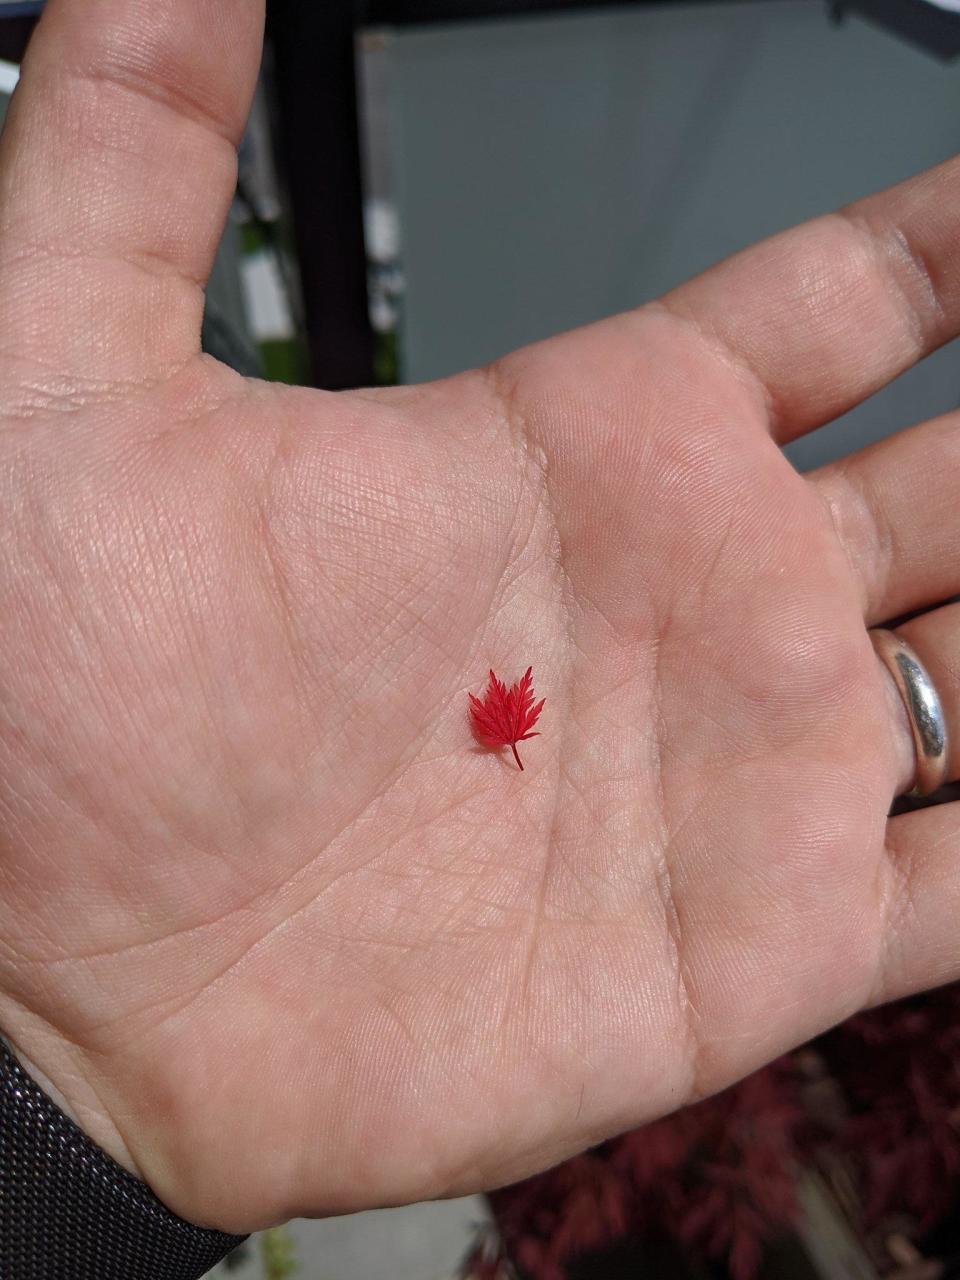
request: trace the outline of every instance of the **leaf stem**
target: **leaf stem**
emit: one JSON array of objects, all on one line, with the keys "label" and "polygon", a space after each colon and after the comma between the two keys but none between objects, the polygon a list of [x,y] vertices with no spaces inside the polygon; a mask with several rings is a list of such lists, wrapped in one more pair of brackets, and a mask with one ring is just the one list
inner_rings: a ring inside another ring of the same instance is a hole
[{"label": "leaf stem", "polygon": [[517,748],[515,743],[511,743],[510,745],[517,763],[520,770],[523,771],[524,767],[521,761],[518,753]]}]

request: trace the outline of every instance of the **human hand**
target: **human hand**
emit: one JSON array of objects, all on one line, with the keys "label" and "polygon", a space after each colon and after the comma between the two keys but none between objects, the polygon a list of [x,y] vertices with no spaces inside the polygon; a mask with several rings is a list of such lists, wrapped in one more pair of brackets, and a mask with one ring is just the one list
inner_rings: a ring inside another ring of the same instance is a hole
[{"label": "human hand", "polygon": [[[234,151],[258,65],[261,14],[256,0],[50,0],[9,116],[0,171],[0,539],[0,1029],[97,1141],[188,1219],[245,1231],[287,1218],[465,1192],[514,1179],[725,1085],[865,1005],[948,980],[960,972],[960,809],[955,803],[887,819],[892,797],[912,784],[914,752],[899,701],[865,628],[913,609],[934,609],[902,630],[928,665],[955,725],[960,707],[960,613],[940,603],[960,589],[960,434],[954,413],[806,478],[794,472],[778,445],[835,417],[958,331],[957,161],[753,248],[637,311],[516,353],[487,368],[429,386],[335,395],[248,382],[198,353],[203,286],[234,185]],[[523,771],[471,743],[465,709],[491,666],[510,681],[531,665],[546,706]]]}]

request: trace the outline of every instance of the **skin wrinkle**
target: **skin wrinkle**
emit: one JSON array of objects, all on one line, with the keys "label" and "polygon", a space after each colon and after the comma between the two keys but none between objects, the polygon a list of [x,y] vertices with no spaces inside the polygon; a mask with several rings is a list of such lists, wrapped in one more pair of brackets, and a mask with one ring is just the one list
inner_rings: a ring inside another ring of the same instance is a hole
[{"label": "skin wrinkle", "polygon": [[[849,513],[851,503],[855,505],[861,518],[855,525],[859,530],[861,525],[874,525],[874,517],[866,509],[865,495],[840,466],[833,470],[828,483],[814,481],[833,536],[845,557],[850,573],[850,578],[861,600],[861,606],[869,625],[872,611],[872,601],[883,593],[876,590],[875,582],[878,572],[881,580],[887,579],[888,571],[883,564],[884,556],[880,556],[880,565],[874,564],[869,557],[869,551],[855,545],[846,530],[851,524]],[[868,546],[880,553],[881,545],[875,536],[867,540]]]},{"label": "skin wrinkle", "polygon": [[182,837],[183,839],[183,834]]},{"label": "skin wrinkle", "polygon": [[[21,233],[0,229],[3,240],[2,262],[4,270],[24,265],[33,271],[39,258],[54,262],[68,262],[74,269],[78,263],[95,263],[114,266],[121,265],[143,275],[149,285],[175,283],[184,285],[193,292],[196,305],[202,309],[205,297],[206,278],[185,272],[161,253],[141,251],[137,253],[118,253],[114,246],[98,252],[87,246],[80,245],[64,246],[62,242],[47,243],[36,238],[27,238]],[[16,235],[17,250],[11,254],[9,247]],[[142,381],[133,385],[149,385],[149,381]]]},{"label": "skin wrinkle", "polygon": [[[177,937],[185,934],[189,935],[198,930],[204,930],[222,923],[224,917],[217,917],[211,920],[201,922],[187,930],[176,931],[171,937]],[[298,868],[289,876],[287,881],[275,892],[280,893],[290,881],[297,878],[315,859],[317,855],[313,853],[304,865]],[[351,819],[331,838],[329,845],[334,844],[348,833],[356,819]],[[227,920],[250,905],[249,901],[228,913]],[[178,837],[182,843],[193,844],[186,832],[181,831]],[[94,953],[86,953],[85,958],[93,958]],[[451,693],[450,698],[456,696]],[[120,951],[126,950],[121,947]],[[142,945],[151,945],[147,943]]]},{"label": "skin wrinkle", "polygon": [[[105,84],[83,80],[82,84],[90,90],[80,106],[73,98],[65,108],[61,102],[52,102],[48,110],[47,127],[52,129],[63,146],[69,129],[71,142],[90,144],[96,152],[97,163],[118,157],[122,160],[149,162],[151,156],[144,149],[149,140],[145,138],[141,122],[124,121],[122,112],[113,112],[102,100],[109,95]],[[17,219],[8,213],[6,221],[0,220],[0,233],[5,241],[7,236],[13,235],[27,243],[31,242],[31,221],[23,218]],[[85,258],[90,252],[90,246],[72,244],[65,240],[57,246],[57,256]],[[221,152],[226,176],[231,177],[231,166],[235,169],[237,152],[235,147],[225,142]],[[198,129],[191,140],[207,143],[208,131]],[[156,261],[156,256],[150,248],[145,248],[145,261]],[[48,242],[36,240],[38,251],[43,253]],[[183,150],[189,149],[185,137],[177,140]],[[165,274],[169,274],[170,263],[164,263]],[[106,255],[89,254],[94,258],[101,256],[108,261]]]},{"label": "skin wrinkle", "polygon": [[[546,835],[543,862],[529,928],[529,936],[520,987],[522,1003],[529,1008],[532,987],[552,874],[559,814],[562,803],[562,774],[558,772],[550,820]],[[550,518],[551,542],[556,549],[556,563],[561,585],[562,616],[566,635],[566,661],[563,665],[566,670],[570,669],[574,647],[572,610],[573,590],[563,560],[563,543],[557,513],[552,505],[547,456],[543,453],[537,463],[540,476],[539,493],[543,508]],[[493,389],[513,439],[527,464],[533,461],[530,445],[529,428],[520,404],[503,379],[501,364],[490,366]],[[564,716],[560,723],[557,758],[562,759],[564,745],[569,726],[568,718]],[[569,716],[575,712],[568,685],[561,695]]]},{"label": "skin wrinkle", "polygon": [[[956,844],[956,832],[946,828],[938,838],[928,838],[924,845],[911,842],[910,849],[901,846],[897,837],[905,828],[901,826],[902,818],[911,816],[905,813],[887,826],[887,839],[884,844],[896,883],[902,881],[901,901],[891,894],[886,901],[893,901],[897,905],[895,932],[882,935],[889,942],[902,942],[906,919],[911,915],[918,925],[925,918],[916,901],[916,889],[922,883],[927,866],[933,864],[940,849],[946,849],[949,856]],[[890,972],[883,974],[880,969],[877,977],[886,978],[886,983],[880,982],[870,998],[873,1004],[882,1004],[894,997],[905,988],[901,978],[894,984],[890,979]],[[938,974],[939,984],[951,979],[947,974]],[[908,948],[900,947],[901,953],[911,958]]]},{"label": "skin wrinkle", "polygon": [[[389,964],[388,958],[395,958],[398,952],[402,958],[442,946],[452,954],[456,944],[464,940],[493,936],[509,936],[512,931],[509,914],[522,912],[522,907],[513,907],[494,898],[488,898],[477,892],[472,882],[487,879],[488,868],[484,867],[472,874],[464,892],[460,891],[444,914],[428,918],[424,915],[414,915],[411,923],[422,926],[415,937],[399,939],[385,936],[381,933],[362,932],[356,927],[338,929],[335,938],[338,947],[360,944],[373,953],[384,953],[382,962],[374,969],[367,960],[362,966],[356,959],[351,961],[358,972],[385,977]],[[482,922],[475,911],[466,911],[467,906],[478,907],[494,915],[505,918]],[[444,867],[442,874],[445,878],[454,874]],[[466,920],[455,929],[460,916],[466,916]],[[415,884],[420,884],[422,876],[412,877]],[[389,871],[383,867],[381,874],[388,877]]]},{"label": "skin wrinkle", "polygon": [[212,431],[226,410],[239,406],[252,393],[256,394],[265,384],[243,377],[204,353],[194,357],[174,362],[171,373],[157,382],[147,384],[146,389],[154,393],[161,389],[172,394],[181,394],[177,382],[184,381],[191,370],[198,370],[211,375],[202,379],[196,393],[180,413],[165,413],[150,423],[150,430],[131,443],[131,452],[135,453],[143,445],[172,446],[188,432],[202,437],[206,431]]},{"label": "skin wrinkle", "polygon": [[734,534],[737,518],[737,514],[732,504],[725,513],[723,533],[717,543],[716,551],[712,556],[710,562],[702,576],[701,585],[701,608],[708,604],[708,593],[711,587],[712,581],[719,568],[723,563],[730,541]]},{"label": "skin wrinkle", "polygon": [[101,47],[95,60],[86,66],[71,67],[61,63],[56,72],[85,85],[129,95],[148,103],[153,108],[160,107],[172,113],[180,123],[185,121],[198,125],[207,133],[220,138],[235,152],[244,128],[235,111],[219,112],[181,85],[174,85],[167,79],[155,73],[153,60],[147,57],[136,67],[125,66],[121,61],[104,57]]},{"label": "skin wrinkle", "polygon": [[[191,355],[164,371],[162,375],[154,375],[144,372],[135,378],[120,378],[107,380],[83,378],[80,374],[65,375],[58,362],[46,359],[40,353],[32,353],[27,357],[14,342],[4,343],[0,340],[0,358],[15,362],[28,364],[31,368],[55,375],[66,387],[60,392],[47,383],[14,383],[14,388],[43,393],[50,396],[50,409],[59,409],[58,397],[85,396],[89,399],[68,404],[69,408],[89,407],[101,401],[111,404],[124,401],[133,392],[143,391],[150,392],[165,384],[172,383],[185,368],[196,364],[196,355]],[[1,418],[4,422],[11,411],[4,407]]]},{"label": "skin wrinkle", "polygon": [[879,933],[879,942],[872,986],[865,1002],[866,1007],[876,1007],[888,998],[885,994],[893,965],[892,952],[898,939],[905,934],[904,923],[910,915],[916,915],[912,897],[912,887],[915,869],[910,858],[899,855],[889,833],[883,847],[883,856],[878,861],[877,887],[883,925]]},{"label": "skin wrinkle", "polygon": [[264,579],[287,641],[287,650],[292,659],[298,691],[300,687],[300,674],[304,665],[303,646],[296,622],[296,611],[286,569],[277,548],[270,516],[268,498],[273,488],[277,469],[281,462],[284,439],[283,435],[278,435],[276,445],[266,466],[262,483],[256,490],[253,502],[265,564]]},{"label": "skin wrinkle", "polygon": [[653,765],[658,800],[661,854],[654,880],[662,903],[664,928],[673,952],[677,987],[677,1012],[684,1027],[685,1045],[684,1057],[688,1067],[687,1091],[693,1099],[703,1096],[701,1081],[703,1051],[704,1047],[699,1032],[699,1016],[693,996],[691,975],[685,957],[686,946],[683,920],[679,909],[671,855],[679,830],[671,828],[668,813],[663,764],[668,747],[667,725],[663,710],[662,655],[670,627],[669,615],[661,623],[654,652],[653,704],[655,709],[654,728],[655,757]]},{"label": "skin wrinkle", "polygon": [[[204,298],[203,287],[195,280],[191,281],[171,266],[164,272],[129,254],[120,256],[116,251],[95,254],[88,250],[82,253],[68,253],[50,250],[43,254],[48,264],[59,263],[64,277],[74,274],[82,263],[104,267],[119,265],[139,277],[154,296],[152,307],[141,309],[144,316],[179,314],[189,350],[186,354],[172,355],[167,340],[163,344],[164,359],[160,361],[145,361],[138,376],[112,380],[113,388],[133,386],[149,389],[170,382],[182,368],[195,363],[192,339],[199,340]],[[36,270],[41,250],[26,246],[20,258],[27,292],[38,274]],[[35,368],[50,367],[62,376],[61,370],[41,357],[30,355],[30,363]],[[4,272],[9,272],[11,267],[5,247],[1,260]],[[112,292],[122,296],[123,290],[117,286]],[[163,255],[157,254],[154,259],[159,263]],[[114,283],[105,278],[105,284]],[[146,300],[142,292],[141,302]]]},{"label": "skin wrinkle", "polygon": [[[160,394],[179,395],[187,374],[199,367],[212,370],[216,377],[216,387],[211,379],[205,384],[204,394],[209,403],[201,407],[191,398],[178,414],[166,415],[151,423],[151,431],[142,433],[134,442],[126,442],[130,454],[143,452],[145,445],[158,444],[178,436],[184,431],[201,432],[203,423],[213,419],[257,388],[256,381],[243,378],[204,355],[192,355],[169,363],[162,374],[152,375],[147,373],[135,380],[119,380],[105,384],[94,382],[83,383],[70,374],[65,380],[74,390],[56,391],[42,381],[27,389],[46,398],[37,402],[23,420],[23,430],[15,431],[6,424],[22,419],[17,409],[7,405],[0,406],[0,446],[5,446],[8,436],[16,436],[20,443],[20,454],[25,454],[28,445],[35,445],[45,412],[67,413],[73,416],[96,410],[99,404],[114,407],[130,403],[131,394],[143,397],[144,411],[150,408],[148,397]],[[30,357],[28,363],[39,371],[58,372],[54,364]],[[87,398],[63,406],[57,401],[73,395]],[[58,416],[55,432],[57,447],[63,428]],[[114,463],[120,462],[116,455],[112,455]]]},{"label": "skin wrinkle", "polygon": [[[82,804],[77,796],[64,789],[54,793],[45,780],[37,775],[37,779],[58,806],[65,806],[97,831],[103,819],[103,814],[98,812],[96,817]],[[50,581],[55,583],[59,578],[59,574],[55,565],[47,550],[45,543],[42,540],[38,549],[46,567]],[[111,724],[111,716],[105,714],[114,705],[103,700],[100,707],[101,721],[105,726]],[[89,694],[99,696],[102,691],[102,679],[89,681]],[[63,589],[61,583],[58,598],[70,608],[71,593]],[[84,620],[74,611],[73,616],[75,629],[81,634],[84,630]],[[111,831],[114,838],[124,843],[123,831],[116,829]],[[110,674],[101,671],[97,674],[102,678],[112,678]],[[53,684],[57,672],[49,673]],[[51,763],[49,756],[44,756],[45,763]],[[119,686],[114,691],[119,692]]]},{"label": "skin wrinkle", "polygon": [[[513,910],[518,914],[524,910],[522,906],[511,908],[499,902],[489,900],[475,893],[471,885],[465,896],[457,896],[447,911],[435,919],[425,931],[421,931],[413,941],[397,942],[380,937],[362,939],[365,945],[373,949],[385,952],[389,955],[398,951],[405,955],[428,951],[437,945],[444,946],[453,954],[453,942],[488,937],[503,937],[505,947],[513,933],[510,919],[483,924],[478,923],[475,912],[465,910],[469,905],[486,907],[503,917]],[[455,931],[450,927],[466,914],[470,924],[463,924]],[[341,945],[349,941],[352,935],[338,932],[337,939]],[[387,978],[387,967],[383,965],[375,971],[380,978]],[[485,878],[485,870],[477,874],[477,878]],[[365,972],[371,972],[368,966]]]},{"label": "skin wrinkle", "polygon": [[[103,1117],[111,1114],[93,1082],[85,1076],[81,1080],[82,1091],[94,1097],[97,1103],[95,1108],[89,1100],[78,1099],[72,1091],[69,1095],[54,1084],[54,1091],[62,1108],[96,1140],[98,1132],[103,1128]],[[66,1038],[77,1052],[81,1061],[96,1057],[95,1053],[70,1037],[69,1033],[47,1021],[37,1010],[8,992],[3,992],[2,1002],[14,1004],[23,1011],[28,1020],[39,1024],[45,1029],[43,1034],[53,1038]],[[4,1038],[27,1067],[32,1067],[40,1081],[49,1078],[32,1063],[32,1058],[22,1051],[18,1037],[14,1037],[5,1029]],[[120,1133],[126,1148],[125,1153],[133,1172],[144,1181],[148,1181],[147,1176],[135,1159],[130,1148],[126,1146],[126,1136]]]},{"label": "skin wrinkle", "polygon": [[[421,632],[429,635],[432,629],[428,625],[429,605],[424,606],[421,602],[425,594],[429,596],[429,589],[440,581],[444,575],[444,567],[434,563],[428,570],[417,574],[415,580],[405,583],[399,580],[382,596],[374,613],[378,623],[368,630],[366,638],[371,649],[378,652],[390,647],[390,636],[399,629],[398,639],[405,639],[412,633]],[[346,673],[354,672],[358,684],[365,683],[369,672],[366,654],[357,654],[342,667]],[[431,719],[431,707],[420,708],[424,720]]]},{"label": "skin wrinkle", "polygon": [[[490,599],[485,612],[488,617],[493,617],[494,601],[501,595],[503,581],[510,576],[511,566],[517,563],[528,544],[536,524],[539,499],[524,487],[528,482],[525,467],[518,471],[519,484],[518,495],[511,524],[511,535],[504,543],[510,548],[504,555],[501,567],[495,576],[495,585],[490,594]],[[427,744],[439,734],[447,712],[452,702],[463,698],[467,690],[465,686],[452,691],[439,701],[433,720],[436,727]],[[470,671],[476,666],[477,656],[487,642],[485,633],[478,632],[471,646],[464,667]],[[531,497],[531,516],[524,534],[512,532],[516,527],[525,496]],[[498,608],[503,609],[502,600]]]},{"label": "skin wrinkle", "polygon": [[[14,434],[12,424],[17,423],[29,428],[37,418],[42,418],[52,413],[65,416],[88,410],[94,401],[94,397],[75,393],[58,393],[39,384],[20,383],[15,390],[21,393],[17,406],[9,406],[3,410],[3,426],[0,430],[0,438]],[[112,397],[101,392],[97,393],[96,400],[102,403],[122,403],[127,393],[120,391]]]},{"label": "skin wrinkle", "polygon": [[894,949],[898,954],[899,968],[905,968],[903,939],[907,934],[908,923],[920,928],[924,916],[916,903],[915,889],[923,880],[921,863],[933,864],[941,847],[947,846],[948,852],[954,841],[951,833],[945,832],[937,839],[928,839],[925,844],[900,847],[897,835],[904,829],[897,818],[888,828],[878,869],[883,888],[880,895],[883,924],[879,936],[880,943],[873,986],[865,1000],[865,1008],[875,1007],[895,997],[903,988],[903,978],[894,979]]},{"label": "skin wrinkle", "polygon": [[[206,679],[207,663],[200,640],[201,620],[209,610],[209,584],[203,575],[197,575],[196,563],[188,556],[179,574],[177,564],[155,554],[156,538],[138,539],[137,554],[148,558],[159,597],[174,622],[173,635],[186,636],[186,646],[180,646],[177,659],[187,652],[189,665],[196,677],[192,687],[200,686],[200,697],[207,724],[215,728],[220,726],[220,714]],[[141,794],[163,825],[165,831],[207,858],[224,861],[223,852],[196,838],[190,821],[178,822],[176,806],[164,806],[144,787]],[[151,531],[158,532],[171,524],[166,513],[150,496],[147,500],[152,509]],[[226,758],[234,743],[226,735],[221,753]],[[116,686],[116,695],[121,702],[124,697],[122,687]],[[104,707],[109,713],[113,704],[107,702]],[[101,723],[109,723],[109,716],[101,717]],[[181,583],[186,584],[186,590],[178,589]],[[146,751],[151,747],[144,743]]]},{"label": "skin wrinkle", "polygon": [[[927,297],[927,302],[933,317],[930,335],[924,335],[921,327],[921,344],[918,357],[928,353],[933,343],[940,344],[951,335],[948,316],[937,280],[938,273],[932,259],[920,242],[914,243],[906,226],[893,226],[892,233],[918,277]],[[922,315],[922,308],[917,308],[918,313]]]},{"label": "skin wrinkle", "polygon": [[[485,783],[465,793],[455,792],[447,803],[439,809],[431,809],[429,813],[423,816],[413,814],[405,825],[398,830],[391,838],[391,843],[382,847],[380,853],[386,854],[418,833],[422,836],[432,827],[455,815],[464,805],[489,793],[490,782]],[[418,880],[424,872],[433,873],[435,869],[424,864],[421,868],[412,867],[409,874]],[[477,871],[471,873],[472,878],[489,870],[489,863],[485,860],[477,864]],[[444,874],[452,874],[448,869],[444,867]],[[465,870],[459,874],[467,875]],[[379,808],[384,803],[382,799]]]},{"label": "skin wrinkle", "polygon": [[[884,283],[890,286],[899,300],[901,317],[910,331],[914,345],[914,359],[927,352],[942,341],[945,314],[931,267],[922,248],[911,241],[905,226],[886,225],[879,231],[871,224],[870,217],[846,206],[827,216],[838,219],[865,245]],[[914,282],[925,297],[926,306],[919,305],[898,272],[891,265],[891,255],[907,267]],[[891,242],[895,249],[894,256],[886,248]]]},{"label": "skin wrinkle", "polygon": [[[316,905],[346,878],[355,876],[375,866],[378,861],[389,853],[390,849],[378,849],[370,858],[361,863],[353,864],[326,881],[322,888],[297,905],[293,911],[281,916],[265,933],[255,939],[238,955],[234,957],[211,979],[207,979],[204,990],[222,983],[229,973],[240,966],[245,959],[282,928],[287,927],[306,910]],[[195,992],[171,1013],[166,1015],[153,1025],[158,1028],[172,1016],[176,1016],[203,992]],[[288,887],[320,855],[314,854],[306,865],[290,876],[277,893]],[[352,822],[327,844],[327,850],[347,836],[354,823]],[[438,821],[435,816],[431,821]],[[204,924],[203,928],[212,927]]]},{"label": "skin wrinkle", "polygon": [[767,384],[745,355],[714,332],[709,333],[693,312],[686,308],[675,294],[672,293],[646,304],[640,313],[661,313],[673,323],[687,336],[694,337],[694,347],[698,352],[706,355],[733,373],[741,385],[745,382],[752,393],[757,395],[762,406],[761,413],[773,433],[784,415],[778,407],[777,398],[773,388]]},{"label": "skin wrinkle", "polygon": [[[214,856],[220,861],[224,861],[223,853],[198,842],[191,833],[189,826],[177,822],[175,812],[171,812],[166,809],[161,809],[147,790],[143,789],[140,793],[140,798],[149,802],[153,811],[160,819],[164,830],[176,837],[176,841],[189,847],[206,858]],[[113,833],[115,838],[125,843],[126,839],[122,830],[118,830]],[[217,719],[212,704],[209,709],[210,717]],[[236,797],[242,803],[245,795],[237,791]],[[135,859],[137,850],[131,846],[131,856]],[[86,814],[89,819],[93,821],[92,815]]]},{"label": "skin wrinkle", "polygon": [[[328,881],[319,892],[313,892],[292,911],[282,915],[265,929],[219,966],[204,971],[202,985],[180,1000],[180,994],[171,998],[178,1002],[172,1010],[165,1011],[162,1016],[151,1021],[151,1034],[158,1032],[174,1018],[179,1016],[199,999],[213,993],[228,977],[242,966],[243,962],[267,941],[316,903],[344,877],[351,874],[357,868],[349,868]],[[137,1017],[146,1013],[156,1013],[167,1001],[161,1001],[157,1004],[139,1007],[136,1011]],[[109,1020],[88,1028],[88,1033],[97,1033],[112,1026],[113,1022]],[[297,877],[298,873],[287,880],[281,888],[286,889]],[[133,1036],[134,1042],[138,1038],[139,1032],[134,1028]],[[306,865],[310,865],[317,859],[314,854]]]},{"label": "skin wrinkle", "polygon": [[[885,620],[879,616],[879,603],[888,595],[894,567],[901,557],[894,528],[882,512],[882,504],[868,502],[864,488],[842,461],[831,469],[832,486],[818,485],[818,493],[836,539],[850,568],[851,581],[855,588],[859,584],[866,626],[876,625]],[[897,774],[901,783],[908,785],[915,762],[912,734],[902,700],[886,667],[878,658],[877,662],[890,712],[886,722],[890,731],[892,759],[901,761],[899,767],[891,770]],[[858,526],[868,529],[868,551],[857,554],[843,530],[843,511],[852,507],[859,513]],[[838,499],[831,487],[836,484],[842,484],[846,500]]]},{"label": "skin wrinkle", "polygon": [[[513,560],[518,558],[517,541],[524,541],[518,535],[505,541],[510,550],[504,554],[504,564],[495,577],[490,594],[491,602],[484,611],[489,615],[492,610],[492,601],[498,593],[503,576],[509,572],[509,567]],[[436,724],[441,722],[443,714],[451,702],[462,690],[446,694],[428,716],[426,714],[421,717],[426,727],[431,721]],[[515,525],[517,517],[522,507],[525,494],[523,481],[525,477],[521,474],[513,521],[511,523]],[[471,647],[468,657],[468,665],[472,667],[475,662],[476,655],[484,641],[483,636],[478,633]],[[388,615],[396,610],[400,601],[399,593],[402,588],[398,587],[396,596],[387,602],[390,607],[381,611]],[[398,773],[409,764],[409,759],[398,763]],[[413,616],[413,622],[421,621],[418,616]],[[388,779],[387,786],[392,785],[392,781]],[[385,626],[393,624],[390,622],[384,622]],[[435,572],[440,572],[439,565]]]},{"label": "skin wrinkle", "polygon": [[[677,908],[671,867],[669,861],[669,836],[663,842],[664,853],[660,871],[656,878],[663,905],[664,925],[674,951],[678,985],[678,1010],[686,1029],[687,1047],[693,1096],[698,1096],[700,1064],[703,1049],[698,1037],[696,1009],[691,997],[690,985],[683,958],[684,946],[682,926]],[[525,996],[529,992],[537,933],[542,924],[545,900],[560,805],[561,776],[558,781],[554,812],[547,840],[547,856],[532,929],[524,982]],[[499,375],[501,366],[496,364],[491,370],[496,376],[495,387],[506,415],[516,414],[519,437],[528,456],[529,426],[524,415],[518,411],[516,395]],[[562,541],[557,514],[551,503],[550,509],[558,547],[558,564],[564,585],[564,599],[576,598],[563,562]],[[662,827],[666,828],[666,814],[662,783],[663,747],[661,743],[655,765]],[[565,610],[568,654],[577,647],[570,603]],[[662,634],[656,648],[656,670],[654,686],[660,699],[659,657]],[[549,472],[544,470],[545,493],[550,494]],[[692,327],[703,344],[703,336],[697,325]],[[762,385],[753,374],[753,383],[762,389]],[[666,894],[662,893],[664,875],[666,879]],[[562,739],[559,753],[563,755]]]},{"label": "skin wrinkle", "polygon": [[[887,518],[883,504],[869,502],[863,489],[857,482],[852,472],[847,468],[840,470],[850,489],[857,497],[857,509],[866,520],[869,539],[869,549],[863,557],[858,576],[868,589],[866,616],[868,624],[879,620],[874,615],[875,602],[888,597],[894,566],[898,563],[899,553],[896,530]],[[864,565],[869,567],[869,575],[864,570]]]}]

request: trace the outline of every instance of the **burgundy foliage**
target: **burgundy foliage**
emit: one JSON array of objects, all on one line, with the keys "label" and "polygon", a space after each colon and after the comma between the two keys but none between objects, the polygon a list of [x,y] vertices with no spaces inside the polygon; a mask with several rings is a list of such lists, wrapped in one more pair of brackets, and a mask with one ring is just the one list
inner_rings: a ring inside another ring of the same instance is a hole
[{"label": "burgundy foliage", "polygon": [[802,1121],[792,1068],[781,1061],[717,1097],[614,1140],[537,1177],[493,1194],[491,1199],[507,1253],[533,1280],[564,1280],[564,1264],[574,1256],[610,1243],[628,1234],[668,1234],[707,1256],[728,1258],[734,1280],[751,1280],[765,1242],[793,1221],[796,1211],[792,1162],[796,1128]]},{"label": "burgundy foliage", "polygon": [[955,1201],[960,1175],[960,986],[953,986],[856,1017],[823,1039],[820,1050],[835,1078],[840,1082],[850,1114],[834,1140],[848,1152],[859,1174],[866,1222],[870,1226],[890,1214],[910,1214],[920,1232],[932,1226]]},{"label": "burgundy foliage", "polygon": [[[501,1239],[496,1248],[485,1242],[483,1260],[489,1280],[508,1280],[510,1259],[529,1280],[565,1280],[570,1260],[625,1238],[673,1239],[694,1259],[725,1261],[732,1280],[754,1280],[768,1243],[788,1230],[796,1218],[795,1173],[803,1163],[826,1167],[837,1160],[854,1173],[864,1235],[891,1223],[916,1238],[946,1217],[960,1191],[960,986],[953,986],[856,1017],[799,1053],[784,1057],[723,1094],[616,1139],[539,1176],[492,1194],[491,1200]],[[827,1087],[829,1106],[812,1105],[811,1061]]]}]

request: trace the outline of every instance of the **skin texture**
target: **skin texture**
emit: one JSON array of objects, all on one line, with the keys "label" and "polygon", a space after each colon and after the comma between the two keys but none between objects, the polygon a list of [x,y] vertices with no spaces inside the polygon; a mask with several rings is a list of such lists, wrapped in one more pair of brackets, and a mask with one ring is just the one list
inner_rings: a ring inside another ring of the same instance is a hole
[{"label": "skin texture", "polygon": [[[892,797],[911,785],[913,752],[902,711],[865,628],[911,610],[934,609],[904,629],[936,679],[954,724],[960,706],[960,573],[960,430],[953,414],[807,478],[794,472],[778,444],[833,418],[958,332],[957,161],[757,246],[645,307],[431,386],[335,395],[248,382],[198,353],[202,287],[233,186],[234,156],[258,62],[261,14],[255,0],[52,0],[29,55],[0,155],[0,1029],[93,1136],[186,1218],[227,1229],[493,1187],[720,1088],[857,1009],[959,976],[960,808],[952,803],[887,820]],[[469,733],[466,691],[481,692],[489,666],[510,683],[530,664],[546,707],[519,773],[508,754],[480,750]]]}]

